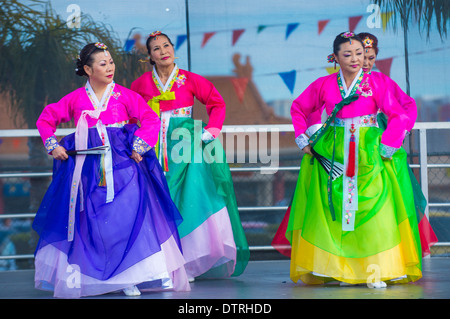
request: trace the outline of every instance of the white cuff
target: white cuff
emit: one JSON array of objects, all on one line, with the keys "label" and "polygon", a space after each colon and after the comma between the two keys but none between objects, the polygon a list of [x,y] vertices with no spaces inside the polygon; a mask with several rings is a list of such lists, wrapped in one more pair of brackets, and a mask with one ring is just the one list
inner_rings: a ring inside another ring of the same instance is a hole
[{"label": "white cuff", "polygon": [[208,143],[214,140],[215,139],[213,135],[207,130],[203,129],[203,130],[201,138],[203,142]]},{"label": "white cuff", "polygon": [[310,144],[309,143],[307,136],[304,134],[300,134],[295,140],[296,143],[300,149],[302,149]]},{"label": "white cuff", "polygon": [[322,124],[316,124],[309,126],[305,133],[306,135],[310,137],[319,130],[322,126]]},{"label": "white cuff", "polygon": [[386,144],[380,144],[380,155],[385,158],[389,158],[390,159],[399,148],[397,148],[385,145]]}]

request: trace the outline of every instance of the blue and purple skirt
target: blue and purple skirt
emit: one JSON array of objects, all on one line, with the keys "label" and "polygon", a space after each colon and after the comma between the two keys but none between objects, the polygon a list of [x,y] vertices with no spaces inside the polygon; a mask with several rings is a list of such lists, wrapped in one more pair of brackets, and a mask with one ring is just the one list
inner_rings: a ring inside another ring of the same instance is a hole
[{"label": "blue and purple skirt", "polygon": [[[120,128],[107,127],[107,131],[111,147],[114,188],[114,200],[106,204],[106,187],[102,182],[102,155],[87,155],[83,167],[78,199],[76,205],[73,241],[68,241],[68,227],[70,192],[76,157],[71,155],[66,161],[54,161],[53,180],[44,197],[33,224],[33,228],[40,237],[35,254],[35,288],[54,291],[54,297],[71,298],[108,293],[116,291],[135,285],[142,290],[172,289],[179,291],[191,290],[184,266],[185,262],[182,252],[177,226],[182,222],[182,218],[171,198],[163,172],[153,150],[146,153],[139,164],[130,158],[134,133],[138,127],[133,124],[128,124]],[[88,142],[88,148],[100,146],[102,142],[95,128],[90,128]],[[72,151],[75,147],[74,133],[61,139],[60,146]]]}]

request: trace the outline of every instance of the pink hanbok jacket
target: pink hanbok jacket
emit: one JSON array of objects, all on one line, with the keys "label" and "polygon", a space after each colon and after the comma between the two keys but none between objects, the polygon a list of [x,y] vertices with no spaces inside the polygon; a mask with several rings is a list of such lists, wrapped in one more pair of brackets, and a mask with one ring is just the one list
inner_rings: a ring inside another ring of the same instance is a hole
[{"label": "pink hanbok jacket", "polygon": [[[193,106],[195,98],[205,105],[209,120],[205,128],[215,137],[217,137],[222,128],[226,113],[226,105],[221,95],[210,81],[199,75],[182,69],[178,69],[178,75],[172,79],[168,79],[174,81],[171,91],[175,93],[175,99],[169,100],[163,100],[159,101],[160,105],[160,111],[162,112],[186,107]],[[147,102],[161,94],[160,90],[153,79],[152,72],[146,72],[133,82],[131,86],[132,90],[139,93]]]},{"label": "pink hanbok jacket", "polygon": [[[414,100],[402,92],[398,85],[388,77],[378,72],[373,72],[369,74],[364,74],[360,87],[356,93],[360,95],[359,99],[344,107],[337,113],[337,117],[342,119],[375,114],[379,111],[383,112],[388,118],[387,128],[382,135],[381,143],[386,149],[390,149],[391,153],[401,147],[406,133],[412,129],[417,117],[417,110]],[[300,145],[298,142],[310,126],[320,123],[321,113],[325,110],[327,115],[331,114],[336,104],[340,102],[343,98],[338,83],[338,72],[330,75],[322,77],[310,84],[300,96],[294,100],[291,109],[291,114],[297,143],[301,148],[307,145]],[[304,140],[307,140],[308,134]]]},{"label": "pink hanbok jacket", "polygon": [[[147,150],[156,144],[160,127],[160,120],[156,113],[149,108],[147,104],[141,96],[135,92],[120,85],[112,83],[111,90],[107,93],[105,108],[99,115],[98,119],[90,116],[86,116],[87,123],[87,127],[91,127],[95,126],[99,118],[105,126],[128,123],[130,120],[134,122],[140,121],[141,127],[135,131],[135,138],[133,149],[142,155],[144,150]],[[43,141],[49,153],[58,146],[55,135],[56,128],[62,123],[71,121],[73,118],[76,126],[82,116],[83,111],[93,111],[97,109],[92,100],[87,85],[78,89],[65,96],[59,101],[46,106],[37,121],[36,125]]]}]

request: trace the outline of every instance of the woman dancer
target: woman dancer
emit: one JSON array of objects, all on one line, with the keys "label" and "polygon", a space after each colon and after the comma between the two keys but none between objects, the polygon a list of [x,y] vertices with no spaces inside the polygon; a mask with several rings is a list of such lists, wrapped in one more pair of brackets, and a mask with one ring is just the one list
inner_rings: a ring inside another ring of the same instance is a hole
[{"label": "woman dancer", "polygon": [[[414,204],[409,200],[412,196],[412,189],[406,162],[406,153],[401,147],[410,118],[404,116],[405,111],[395,98],[390,88],[384,81],[363,72],[364,47],[362,41],[352,31],[338,34],[333,45],[333,57],[340,66],[340,72],[317,79],[294,101],[291,110],[297,144],[305,153],[292,203],[286,235],[292,247],[291,256],[291,279],[295,282],[301,280],[309,285],[335,280],[350,284],[364,283],[373,288],[386,287],[386,282],[402,282],[415,281],[421,278],[421,250]],[[329,117],[321,129],[308,138],[305,134],[309,114],[325,109]],[[390,118],[385,132],[377,128],[376,115],[379,108]],[[328,164],[332,169],[325,169]]]},{"label": "woman dancer", "polygon": [[[379,72],[371,71],[376,61],[379,52],[378,39],[373,34],[367,33],[360,33],[357,35],[363,42],[365,50],[363,67],[363,71],[375,77],[379,78],[379,81],[385,81],[390,88],[398,102],[405,111],[404,116],[409,117],[408,124],[406,130],[406,135],[409,135],[414,125],[417,115],[417,109],[415,101],[409,96],[390,78]],[[431,253],[431,248],[438,240],[425,214],[425,210],[427,203],[415,176],[411,169],[409,169],[410,177],[413,190],[420,237],[421,241],[422,254],[423,258]],[[285,236],[291,207],[289,207],[273,239],[272,244],[279,252],[290,257],[291,246]],[[307,124],[308,128],[305,134],[310,136],[321,127],[321,119],[318,111],[307,117]],[[387,119],[383,112],[378,112],[377,117],[377,124],[382,130],[386,129]],[[334,62],[334,57],[330,54],[328,62]]]},{"label": "woman dancer", "polygon": [[[405,129],[407,130],[406,135],[410,134],[417,116],[417,108],[414,99],[408,95],[390,78],[379,72],[372,71],[374,65],[376,61],[379,51],[378,38],[370,33],[359,33],[358,36],[363,42],[365,49],[365,54],[363,68],[364,72],[372,75],[386,81],[391,88],[396,99],[405,111],[405,115],[411,119],[407,122],[411,124]],[[422,250],[422,255],[425,256],[431,253],[431,248],[438,240],[429,222],[425,212],[427,201],[413,172],[410,168],[409,171],[414,194],[414,200],[416,208],[417,217]],[[387,123],[387,118],[383,113],[379,112],[377,118],[379,127],[385,130]]]},{"label": "woman dancer", "polygon": [[[123,290],[126,295],[135,296],[140,294],[140,289],[160,289],[191,290],[185,270],[177,228],[182,219],[170,196],[165,179],[152,147],[156,144],[160,123],[159,119],[138,94],[113,82],[115,64],[105,44],[96,42],[86,45],[81,51],[77,63],[76,74],[88,77],[86,85],[65,96],[58,102],[45,107],[36,124],[48,153],[54,157],[53,179],[37,213],[33,226],[40,238],[35,254],[35,288],[53,291],[55,297],[75,298]],[[75,119],[76,132],[67,136],[58,142],[54,134],[58,124]],[[140,128],[135,124],[127,124],[129,120],[140,121]]]},{"label": "woman dancer", "polygon": [[[212,83],[197,74],[180,69],[174,62],[175,56],[173,44],[168,36],[156,30],[149,37],[146,44],[153,70],[145,73],[131,84],[131,88],[142,96],[161,118],[161,130],[157,152],[165,172],[171,195],[183,218],[179,231],[188,274],[191,280],[198,276],[207,277],[224,277],[232,275],[237,276],[243,272],[249,259],[249,250],[238,212],[231,175],[223,149],[218,138],[225,116],[225,104],[221,96]],[[191,118],[194,98],[205,104],[209,118],[207,126]]]}]

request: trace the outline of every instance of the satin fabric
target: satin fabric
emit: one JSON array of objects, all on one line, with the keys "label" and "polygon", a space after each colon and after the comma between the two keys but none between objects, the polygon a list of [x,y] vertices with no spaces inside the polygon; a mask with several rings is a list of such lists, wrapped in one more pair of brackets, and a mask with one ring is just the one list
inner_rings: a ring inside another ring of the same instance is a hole
[{"label": "satin fabric", "polygon": [[[374,127],[360,127],[358,174],[358,210],[355,217],[355,231],[342,231],[342,207],[343,193],[342,176],[331,183],[336,220],[332,221],[327,202],[327,174],[315,159],[313,162],[308,154],[303,157],[297,185],[292,204],[286,236],[292,247],[291,256],[291,279],[295,282],[301,280],[309,284],[322,283],[328,279],[332,279],[350,283],[367,283],[372,276],[371,265],[377,267],[378,280],[390,280],[406,275],[405,281],[415,281],[421,278],[421,248],[414,202],[410,200],[413,195],[406,159],[406,152],[402,149],[396,152],[391,161],[383,161],[379,152],[382,130]],[[330,157],[332,153],[333,130],[329,130],[315,146],[315,150],[323,156]],[[344,128],[336,127],[336,161],[343,162],[343,140]]]},{"label": "satin fabric", "polygon": [[[153,150],[143,154],[143,161],[138,164],[130,158],[134,134],[139,127],[134,124],[129,124],[121,128],[106,128],[111,143],[112,151],[115,196],[112,202],[106,203],[106,187],[98,185],[101,177],[100,165],[101,155],[87,155],[82,169],[80,195],[76,203],[74,240],[69,242],[67,238],[67,226],[71,184],[75,163],[75,156],[63,161],[54,161],[53,179],[34,220],[33,227],[40,237],[36,252],[36,288],[64,286],[60,281],[69,280],[56,276],[66,271],[58,267],[63,264],[75,265],[82,275],[89,279],[90,287],[83,287],[85,282],[81,282],[80,295],[84,290],[99,293],[108,292],[108,284],[121,277],[119,284],[111,285],[111,289],[121,289],[144,282],[135,281],[137,277],[150,281],[164,278],[168,278],[174,281],[174,287],[183,290],[189,290],[177,227],[183,220],[171,198],[164,175]],[[154,268],[140,269],[143,273],[138,277],[134,272],[135,266],[154,256],[160,256]],[[103,144],[95,128],[89,129],[88,144],[89,149]],[[73,150],[75,146],[74,133],[62,139],[60,144],[68,150]],[[46,262],[42,254],[55,256],[55,264]],[[55,296],[66,297],[67,290],[63,290],[60,296],[55,289]]]},{"label": "satin fabric", "polygon": [[[182,118],[172,117],[169,124],[168,139],[169,168],[166,175],[171,195],[183,217],[183,221],[178,229],[180,234],[184,255],[186,259],[188,272],[194,277],[201,275],[208,277],[238,276],[243,272],[247,265],[249,258],[249,249],[239,215],[232,182],[231,174],[222,145],[218,139],[206,144],[201,141],[202,129],[206,124],[189,118]],[[195,235],[202,232],[203,237]],[[220,217],[214,216],[218,213]]]}]

